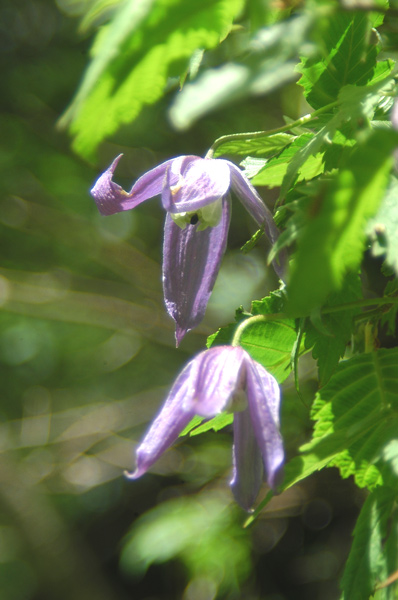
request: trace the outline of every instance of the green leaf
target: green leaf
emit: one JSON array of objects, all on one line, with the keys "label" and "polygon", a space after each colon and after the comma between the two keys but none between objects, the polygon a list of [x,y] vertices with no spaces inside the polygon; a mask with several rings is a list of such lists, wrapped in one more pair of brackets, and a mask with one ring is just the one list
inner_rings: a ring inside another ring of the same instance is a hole
[{"label": "green leaf", "polygon": [[190,430],[190,435],[193,436],[203,433],[210,430],[214,430],[216,432],[233,423],[233,413],[223,412],[212,419],[203,424],[198,426],[191,431]]},{"label": "green leaf", "polygon": [[285,133],[279,133],[264,137],[257,137],[241,139],[237,139],[224,142],[217,147],[214,154],[214,158],[224,155],[250,156],[267,157],[272,157],[294,141],[295,136]]},{"label": "green leaf", "polygon": [[[354,540],[341,582],[344,600],[367,600],[374,592],[376,584],[386,579],[389,574],[389,566],[391,554],[396,554],[396,549],[387,554],[385,550],[385,539],[387,534],[388,524],[395,502],[397,494],[397,490],[383,487],[374,490],[366,500],[362,508],[354,530]],[[396,528],[396,515],[393,526]]]},{"label": "green leaf", "polygon": [[377,68],[377,55],[379,50],[376,45],[376,39],[371,34],[373,24],[372,20],[366,12],[353,14],[348,12],[339,11],[324,20],[323,27],[318,30],[320,47],[323,54],[302,58],[298,70],[303,74],[299,82],[303,87],[306,98],[310,105],[316,109],[324,106],[334,101],[342,87],[348,84],[363,86],[374,79],[376,80],[390,72],[392,67],[392,63]]},{"label": "green leaf", "polygon": [[398,195],[398,180],[394,177],[391,181],[386,194],[376,215],[369,223],[367,229],[367,234],[370,236],[372,244],[372,254],[375,256],[385,255],[387,264],[391,266],[398,276],[398,238],[397,234],[398,228],[398,205],[397,201]]},{"label": "green leaf", "polygon": [[254,359],[260,363],[277,379],[278,383],[282,383],[288,376],[291,370],[291,351],[297,337],[294,320],[280,320],[257,322],[247,326],[240,339],[240,344]]},{"label": "green leaf", "polygon": [[[253,185],[257,185],[266,186],[270,188],[281,186],[289,165],[295,155],[306,146],[313,137],[313,134],[306,133],[299,136],[286,148],[276,157],[269,160],[261,170],[256,173],[252,180]],[[309,180],[322,173],[324,169],[322,152],[314,155],[309,155],[305,162],[297,169],[297,181]]]},{"label": "green leaf", "polygon": [[[353,317],[362,310],[359,308],[337,312],[333,314],[326,314],[321,317],[323,327],[326,328],[326,333],[319,328],[314,322],[307,323],[305,331],[305,348],[312,348],[312,356],[317,360],[320,385],[324,385],[333,373],[340,359],[344,355],[348,341],[349,341],[353,330]],[[341,291],[330,294],[323,308],[331,307],[356,300],[362,297],[360,277],[352,272],[346,275]]]},{"label": "green leaf", "polygon": [[[261,364],[281,383],[287,378],[291,370],[290,361],[292,348],[297,336],[294,319],[282,319],[269,320],[249,322],[242,333],[239,343],[251,356]],[[264,315],[274,315],[282,311],[286,300],[284,291],[277,291],[258,301],[253,301],[251,308],[251,313],[245,313],[241,307],[236,313],[236,322],[220,329],[207,339],[207,346],[230,344],[238,324],[251,316]]]},{"label": "green leaf", "polygon": [[397,485],[398,470],[395,470],[395,457],[385,451],[396,438],[398,427],[398,348],[393,348],[356,356],[339,364],[334,375],[330,379],[318,392],[312,408],[312,418],[316,421],[312,440],[301,448],[301,454],[287,464],[284,488],[289,487],[313,472],[327,466],[338,466],[343,477],[354,475],[357,485],[371,489],[385,482],[391,485]]},{"label": "green leaf", "polygon": [[[347,85],[340,90],[338,98],[339,109],[314,136],[301,148],[297,151],[288,165],[281,187],[280,198],[284,199],[295,181],[300,170],[310,158],[328,149],[331,141],[335,139],[338,131],[342,129],[345,123],[356,123],[356,127],[361,123],[369,120],[373,117],[375,109],[379,103],[382,96],[387,93],[391,93],[394,86],[394,81],[391,77],[368,86],[357,87],[353,85]],[[324,120],[325,115],[321,115],[320,123]],[[351,137],[355,134],[352,132]]]},{"label": "green leaf", "polygon": [[165,91],[168,78],[183,74],[195,50],[215,48],[228,33],[236,16],[243,6],[243,0],[216,0],[204,3],[200,0],[129,0],[120,6],[111,23],[100,31],[96,39],[93,51],[93,57],[77,95],[62,120],[62,124],[71,123],[71,130],[75,136],[74,149],[85,156],[90,156],[101,141],[116,131],[120,125],[134,121],[145,105],[152,104],[161,98]]},{"label": "green leaf", "polygon": [[192,431],[195,427],[199,426],[202,421],[203,421],[203,417],[201,417],[197,415],[195,415],[191,421],[188,424],[181,432],[178,437],[183,437]]},{"label": "green leaf", "polygon": [[252,95],[256,96],[274,91],[278,87],[291,81],[295,78],[294,68],[298,51],[302,44],[306,39],[315,19],[315,14],[309,11],[297,15],[295,19],[289,19],[259,30],[248,45],[246,53],[248,57],[243,63],[228,63],[219,67],[205,71],[197,80],[185,86],[171,107],[169,114],[170,119],[175,129],[184,130],[191,126],[195,121],[209,112],[235,101],[242,100]]},{"label": "green leaf", "polygon": [[364,248],[366,223],[377,211],[386,187],[392,162],[391,154],[397,141],[397,135],[388,131],[378,130],[371,133],[364,142],[354,148],[330,184],[319,188],[319,193],[313,200],[308,211],[308,222],[298,242],[298,251],[292,267],[289,288],[290,309],[295,315],[308,314],[314,308],[321,305],[331,291],[341,289],[345,272],[357,270],[361,260]]},{"label": "green leaf", "polygon": [[[398,303],[396,303],[386,307],[386,311],[383,315],[381,319],[381,325],[387,324],[387,333],[393,336],[396,334],[397,325]],[[384,296],[398,297],[398,279],[395,279],[388,282],[384,292]]]}]

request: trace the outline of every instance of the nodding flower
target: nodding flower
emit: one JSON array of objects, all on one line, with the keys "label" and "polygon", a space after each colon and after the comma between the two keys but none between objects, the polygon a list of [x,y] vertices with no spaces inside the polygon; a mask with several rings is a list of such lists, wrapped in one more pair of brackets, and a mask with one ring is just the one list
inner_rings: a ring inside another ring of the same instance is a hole
[{"label": "nodding flower", "polygon": [[284,459],[283,444],[279,426],[280,389],[274,377],[268,373],[264,367],[252,359],[248,353],[240,347],[228,346],[217,346],[202,352],[189,362],[176,379],[163,407],[136,451],[136,470],[127,477],[134,479],[141,477],[176,440],[180,434],[196,414],[208,420],[226,409],[234,412],[233,476],[230,484],[236,500],[244,509],[249,510],[255,501],[264,477],[271,488],[275,490],[281,478]]},{"label": "nodding flower", "polygon": [[[163,285],[166,308],[176,324],[176,341],[177,347],[185,334],[198,325],[203,318],[221,263],[226,247],[231,212],[230,189],[234,192],[259,227],[264,230],[271,243],[275,243],[278,232],[271,213],[247,178],[237,166],[228,160],[204,158],[190,155],[170,159],[144,174],[135,183],[128,193],[112,180],[114,172],[122,155],[120,155],[98,179],[91,191],[101,214],[108,215],[131,209],[160,193],[163,206],[167,213],[164,232],[163,261]],[[273,265],[279,277],[283,277],[283,265],[274,261]]]}]

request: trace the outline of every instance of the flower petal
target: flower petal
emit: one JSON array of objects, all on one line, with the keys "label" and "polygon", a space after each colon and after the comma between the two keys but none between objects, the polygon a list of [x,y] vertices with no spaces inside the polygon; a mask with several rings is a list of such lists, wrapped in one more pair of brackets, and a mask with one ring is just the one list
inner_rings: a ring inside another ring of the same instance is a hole
[{"label": "flower petal", "polygon": [[[152,197],[161,193],[163,186],[166,172],[168,168],[172,163],[174,159],[169,160],[149,171],[137,180],[129,193],[124,190],[117,184],[112,181],[113,175],[122,154],[115,159],[111,165],[99,178],[92,189],[91,194],[94,198],[101,215],[111,215],[121,211],[128,210],[133,208],[142,202]],[[171,183],[177,181],[177,177],[170,176]]]},{"label": "flower petal", "polygon": [[196,414],[207,418],[211,418],[223,411],[234,394],[234,393],[243,388],[242,373],[242,364],[245,358],[245,352],[241,347],[223,346],[216,346],[199,354],[195,359],[198,366],[197,375],[197,380],[193,383],[195,390],[195,394],[187,397],[184,403],[186,410],[192,409]]},{"label": "flower petal", "polygon": [[249,408],[254,431],[262,456],[268,484],[274,489],[278,485],[284,460],[283,442],[279,429],[279,416],[280,390],[275,378],[266,371],[259,363],[248,358],[246,362],[246,385]]},{"label": "flower petal", "polygon": [[184,404],[189,396],[193,394],[192,378],[196,379],[195,375],[197,370],[197,364],[192,360],[182,371],[175,382],[163,407],[148,431],[144,439],[136,450],[136,470],[132,473],[127,475],[130,479],[135,479],[143,475],[175,441],[181,432],[194,416],[194,412],[189,410],[184,410]]},{"label": "flower petal", "polygon": [[180,167],[176,184],[174,184],[172,178],[166,182],[162,194],[162,202],[165,210],[172,213],[191,212],[199,209],[221,198],[227,194],[230,186],[230,170],[227,162],[219,159],[205,159],[193,156],[191,157],[183,157],[191,160],[183,160],[179,163],[175,160],[172,166],[169,170],[170,176],[176,176],[176,166]]},{"label": "flower petal", "polygon": [[254,433],[249,409],[245,410],[234,414],[234,422],[233,426],[234,432],[233,459],[233,477],[230,483],[231,488],[235,498],[239,505],[247,511],[253,506],[259,491],[262,482],[263,472],[263,466],[261,454]]},{"label": "flower petal", "polygon": [[187,332],[199,324],[205,313],[206,307],[214,285],[226,247],[230,216],[230,198],[223,198],[222,216],[219,224],[215,227],[210,227],[203,231],[198,231],[198,225],[187,225],[183,230],[175,224],[168,213],[166,217],[163,253],[163,280],[164,296],[167,310],[176,323],[176,337],[177,347]]},{"label": "flower petal", "polygon": [[[271,212],[266,206],[257,192],[248,179],[240,169],[230,161],[228,161],[231,173],[231,187],[249,213],[256,222],[260,228],[264,228],[266,234],[271,243],[274,244],[278,238],[279,232],[276,226]],[[279,264],[275,259],[273,262],[274,269],[282,280],[286,264],[286,254],[281,252],[279,256]]]}]

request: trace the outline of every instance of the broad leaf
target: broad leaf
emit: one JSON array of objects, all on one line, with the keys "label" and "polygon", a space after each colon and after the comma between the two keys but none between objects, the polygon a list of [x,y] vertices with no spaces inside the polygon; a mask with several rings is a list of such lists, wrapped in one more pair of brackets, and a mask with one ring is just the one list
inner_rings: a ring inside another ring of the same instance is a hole
[{"label": "broad leaf", "polygon": [[279,133],[264,137],[264,136],[257,137],[253,136],[252,138],[248,137],[244,139],[237,139],[229,141],[226,141],[218,146],[214,153],[214,157],[222,156],[227,154],[241,156],[246,156],[271,157],[278,153],[284,148],[293,142],[295,138],[293,135],[285,133]]},{"label": "broad leaf", "polygon": [[388,131],[377,130],[371,133],[365,142],[358,145],[348,157],[330,184],[321,189],[309,207],[306,226],[298,243],[298,252],[292,266],[290,284],[288,289],[292,313],[297,314],[308,314],[314,308],[321,305],[331,291],[340,289],[346,272],[357,270],[364,250],[366,222],[376,213],[384,194],[392,162],[391,154],[397,139],[396,135]]},{"label": "broad leaf", "polygon": [[378,212],[368,225],[367,232],[371,238],[372,244],[372,252],[374,256],[380,256],[385,255],[387,263],[392,267],[398,276],[398,238],[397,234],[398,228],[398,180],[394,177],[390,183],[389,187]]},{"label": "broad leaf", "polygon": [[319,390],[312,409],[312,417],[316,422],[312,441],[301,448],[301,455],[293,459],[286,467],[285,488],[326,466],[338,466],[343,477],[354,475],[357,485],[371,489],[385,482],[397,485],[398,470],[396,466],[398,453],[392,450],[398,427],[398,349],[394,348],[356,356],[339,364],[335,373],[326,385]]},{"label": "broad leaf", "polygon": [[[253,184],[271,188],[281,186],[289,165],[295,155],[306,146],[314,136],[307,133],[299,136],[286,148],[277,156],[267,161],[264,167],[256,173],[252,180]],[[297,169],[297,181],[309,180],[322,173],[324,169],[322,152],[314,155],[309,155],[305,162]]]},{"label": "broad leaf", "polygon": [[316,109],[335,101],[341,88],[348,84],[354,84],[358,86],[364,86],[370,81],[385,77],[391,71],[392,65],[389,60],[377,67],[377,61],[378,47],[370,33],[374,23],[366,12],[354,13],[340,11],[325,19],[319,40],[322,54],[304,58],[298,70],[303,74],[299,82],[303,87],[307,101]]},{"label": "broad leaf", "polygon": [[[388,529],[388,524],[397,496],[397,490],[383,487],[373,491],[363,506],[354,530],[354,540],[341,583],[344,600],[367,600],[374,593],[376,584],[385,580],[391,572],[391,557],[395,557],[396,549],[386,554],[385,547],[385,540]],[[396,530],[396,515],[392,527]],[[396,542],[396,535],[392,536]]]},{"label": "broad leaf", "polygon": [[215,48],[228,33],[236,16],[243,6],[243,0],[215,0],[210,3],[204,3],[199,0],[164,0],[129,0],[120,6],[111,23],[100,31],[95,42],[92,61],[76,96],[63,119],[63,124],[72,122],[71,131],[76,137],[74,145],[77,152],[89,157],[101,141],[116,131],[120,125],[135,120],[145,105],[152,104],[162,97],[169,77],[182,75],[186,69],[190,58],[197,49]]},{"label": "broad leaf", "polygon": [[243,62],[229,62],[219,67],[207,70],[194,81],[186,86],[176,98],[169,112],[170,119],[175,128],[182,130],[187,129],[198,119],[208,113],[234,101],[242,100],[250,96],[274,92],[276,88],[291,81],[295,78],[294,68],[297,54],[315,20],[315,15],[309,11],[298,15],[293,19],[289,19],[258,31],[247,47],[247,59]]},{"label": "broad leaf", "polygon": [[[312,138],[301,148],[295,154],[289,164],[281,186],[280,197],[284,199],[295,181],[300,170],[311,157],[316,157],[317,154],[326,150],[330,147],[330,143],[335,137],[337,132],[342,129],[345,123],[356,123],[356,127],[362,122],[372,119],[376,107],[384,95],[392,92],[394,85],[394,80],[388,77],[369,86],[357,87],[353,85],[348,85],[341,88],[338,97],[338,110]],[[321,123],[324,119],[319,119]]]},{"label": "broad leaf", "polygon": [[[345,352],[347,344],[350,339],[353,329],[353,316],[361,311],[359,309],[349,309],[330,314],[322,315],[321,320],[322,328],[313,320],[307,323],[305,330],[305,348],[312,348],[312,355],[317,360],[320,384],[324,385],[333,373],[339,361],[343,356]],[[358,275],[350,272],[346,277],[342,289],[338,292],[332,293],[328,298],[324,306],[326,309],[338,305],[356,300],[362,297],[361,288],[361,283]]]}]

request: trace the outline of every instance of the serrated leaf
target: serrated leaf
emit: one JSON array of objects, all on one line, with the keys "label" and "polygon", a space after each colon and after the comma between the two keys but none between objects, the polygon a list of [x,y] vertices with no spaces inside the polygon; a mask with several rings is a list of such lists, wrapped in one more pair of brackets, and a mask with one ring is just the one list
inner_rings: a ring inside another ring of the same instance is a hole
[{"label": "serrated leaf", "polygon": [[88,157],[106,136],[113,134],[121,124],[133,121],[145,105],[155,103],[164,93],[168,77],[181,75],[186,70],[190,58],[196,50],[214,48],[226,35],[232,26],[232,22],[243,6],[243,0],[215,0],[209,4],[198,0],[131,0],[122,4],[111,23],[99,32],[94,47],[94,55],[78,93],[62,120],[63,124],[72,122],[71,130],[75,137],[74,147],[78,152]]},{"label": "serrated leaf", "polygon": [[284,148],[293,142],[295,138],[293,135],[285,133],[279,133],[264,137],[257,137],[241,139],[237,139],[224,142],[217,147],[214,153],[215,158],[226,154],[240,156],[271,157],[278,153]]},{"label": "serrated leaf", "polygon": [[384,482],[397,485],[398,478],[383,451],[395,439],[398,428],[398,349],[393,349],[381,349],[375,353],[361,354],[340,363],[331,379],[318,392],[312,408],[312,418],[316,421],[312,441],[302,447],[300,456],[293,459],[286,467],[285,488],[290,486],[325,466],[338,466],[343,477],[354,475],[357,485],[371,489]]},{"label": "serrated leaf", "polygon": [[396,133],[378,130],[371,133],[366,140],[352,151],[330,184],[320,189],[309,208],[307,225],[298,241],[298,251],[292,266],[290,284],[288,288],[291,312],[298,315],[307,314],[314,308],[321,305],[331,291],[340,289],[346,272],[356,270],[361,260],[364,248],[366,223],[377,211],[386,187],[392,162],[391,154],[397,141]]},{"label": "serrated leaf", "polygon": [[[343,356],[345,352],[347,344],[351,337],[353,325],[353,318],[361,309],[352,309],[332,314],[326,314],[321,317],[323,327],[326,328],[326,333],[313,322],[308,322],[305,329],[305,348],[312,348],[312,356],[317,360],[320,384],[324,385],[328,380],[334,371],[339,361]],[[350,273],[346,276],[341,291],[330,294],[323,308],[331,307],[356,300],[362,297],[360,277],[354,273]]]},{"label": "serrated leaf", "polygon": [[396,490],[382,487],[375,490],[366,500],[362,508],[354,530],[354,541],[346,565],[341,584],[344,600],[368,600],[375,590],[376,583],[383,581],[388,576],[389,557],[384,546],[387,533],[387,526],[393,509],[397,494]]},{"label": "serrated leaf", "polygon": [[[394,82],[392,78],[388,78],[372,85],[359,87],[352,85],[348,85],[342,88],[339,93],[338,100],[339,107],[337,112],[326,123],[304,146],[297,151],[289,163],[281,186],[280,195],[280,199],[284,199],[295,182],[298,174],[303,166],[313,156],[328,149],[328,147],[338,131],[342,129],[343,125],[348,122],[354,123],[369,120],[373,117],[374,111],[379,102],[381,97],[386,93],[391,92]],[[325,115],[321,115],[320,122],[323,122]]]},{"label": "serrated leaf", "polygon": [[[293,158],[302,148],[306,147],[310,140],[315,136],[307,133],[299,136],[286,148],[277,156],[267,161],[263,168],[256,173],[252,180],[253,185],[259,185],[271,188],[281,186],[289,165]],[[322,159],[324,154],[318,152],[315,156],[309,155],[307,160],[299,167],[297,181],[310,180],[323,172],[324,168]]]},{"label": "serrated leaf", "polygon": [[391,266],[398,276],[398,238],[397,234],[398,228],[398,179],[392,178],[386,194],[376,215],[369,223],[367,229],[367,234],[370,236],[372,244],[372,255],[379,256],[385,255],[387,264]]},{"label": "serrated leaf", "polygon": [[301,65],[297,69],[303,74],[299,82],[303,87],[306,98],[310,105],[316,109],[324,106],[334,101],[342,87],[348,84],[354,84],[358,86],[364,86],[375,77],[376,80],[389,72],[387,64],[377,69],[377,60],[378,49],[374,41],[371,37],[371,29],[374,25],[369,15],[365,12],[353,14],[348,12],[338,11],[324,21],[324,26],[321,31],[319,40],[322,54],[302,59]]}]

